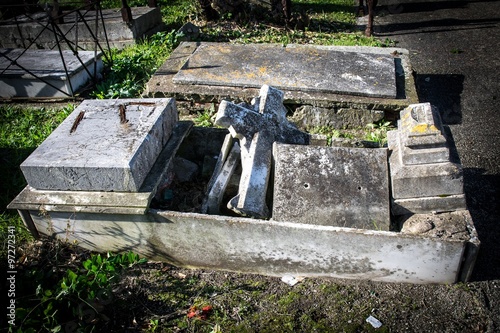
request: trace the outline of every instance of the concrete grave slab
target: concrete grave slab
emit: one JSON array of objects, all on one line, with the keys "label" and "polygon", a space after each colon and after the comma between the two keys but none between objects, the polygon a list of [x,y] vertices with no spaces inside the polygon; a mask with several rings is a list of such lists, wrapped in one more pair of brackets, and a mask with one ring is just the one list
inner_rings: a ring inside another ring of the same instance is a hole
[{"label": "concrete grave slab", "polygon": [[[42,50],[0,49],[0,97],[4,98],[19,97],[65,97],[70,96],[89,81],[95,74],[101,72],[103,66],[102,59],[102,52],[95,53],[92,51],[79,51],[80,62],[72,51],[60,51]],[[17,59],[17,64],[12,64],[9,59],[13,60]],[[64,66],[66,66],[69,75],[67,77]]]},{"label": "concrete grave slab", "polygon": [[390,224],[390,212],[387,149],[378,149],[302,146],[279,144],[275,144],[273,148],[273,154],[275,165],[275,181],[272,219],[278,221],[292,221],[301,223],[367,229],[389,230]]},{"label": "concrete grave slab", "polygon": [[209,43],[204,43],[198,47],[181,69],[173,78],[173,82],[177,84],[185,84],[210,85],[258,88],[265,84],[281,89],[297,90],[307,92],[320,92],[390,98],[396,98],[395,60],[391,54],[378,54],[350,52],[300,45],[292,45],[284,47],[276,44],[250,44],[244,45]]},{"label": "concrete grave slab", "polygon": [[[393,57],[393,67],[390,71],[395,80],[396,92],[396,98],[387,98],[362,95],[350,95],[346,92],[338,93],[317,90],[302,91],[292,87],[285,87],[280,81],[284,95],[284,103],[291,106],[308,105],[328,109],[330,113],[334,114],[340,109],[353,110],[368,114],[373,111],[382,112],[399,111],[411,104],[418,102],[408,51],[398,48],[357,47],[335,46],[303,46],[287,45],[285,49],[281,44],[266,45],[260,44],[251,46],[239,45],[234,45],[230,47],[245,50],[262,50],[263,54],[269,55],[274,52],[284,52],[299,53],[302,48],[313,57],[315,53],[319,55],[338,52],[347,56],[360,54],[375,58],[380,56],[388,61],[386,57]],[[148,82],[145,93],[148,97],[173,97],[180,101],[211,102],[219,102],[224,99],[248,102],[259,93],[259,87],[263,84],[260,73],[260,65],[255,74],[254,80],[260,81],[254,86],[236,86],[230,82],[225,85],[217,85],[197,84],[185,82],[174,82],[174,77],[181,78],[181,74],[177,77],[183,67],[189,68],[191,58],[200,47],[216,48],[218,44],[222,50],[229,44],[222,43],[190,42],[183,42],[173,51],[171,55]],[[221,67],[214,67],[217,59],[211,59],[211,63],[201,70],[209,72],[214,72],[216,76],[227,75],[227,78],[242,76],[252,76],[238,61],[235,57],[231,66],[236,72],[222,74]],[[326,76],[322,72],[319,77]],[[270,70],[269,65],[265,70]]]},{"label": "concrete grave slab", "polygon": [[116,100],[86,100],[22,163],[21,169],[29,185],[40,190],[109,191],[138,191],[170,136],[178,118],[174,99],[118,99]]},{"label": "concrete grave slab", "polygon": [[[58,24],[58,27],[68,40],[87,50],[93,50],[95,46],[95,37],[103,46],[107,40],[111,47],[120,48],[133,44],[138,40],[164,30],[165,26],[162,21],[160,7],[130,7],[133,21],[126,24],[123,20],[120,9],[102,9],[102,22],[99,12],[92,10],[80,10],[81,15],[85,18],[86,22],[80,18],[75,22],[76,15],[67,11],[63,11],[64,23]],[[46,12],[38,12],[27,17],[23,15],[3,21],[0,27],[0,48],[26,48],[30,41],[37,39],[32,48],[54,49],[57,45],[54,36],[54,32],[49,29],[44,29],[44,26],[49,24]],[[67,44],[61,43],[62,48],[68,49]],[[98,26],[95,26],[96,14],[98,19]],[[105,29],[101,26],[104,21]]]}]

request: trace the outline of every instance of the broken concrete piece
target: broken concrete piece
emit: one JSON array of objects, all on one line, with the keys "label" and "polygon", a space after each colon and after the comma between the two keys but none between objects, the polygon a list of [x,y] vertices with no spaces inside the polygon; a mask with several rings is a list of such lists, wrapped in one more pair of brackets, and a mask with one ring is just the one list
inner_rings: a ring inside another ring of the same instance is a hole
[{"label": "broken concrete piece", "polygon": [[186,22],[177,32],[178,37],[179,35],[179,40],[184,41],[194,41],[199,38],[200,32],[200,28],[192,23],[190,22]]},{"label": "broken concrete piece", "polygon": [[210,190],[213,186],[224,165],[231,150],[233,146],[233,139],[231,135],[227,134],[224,139],[219,155],[213,171],[212,176],[207,186],[208,193]]},{"label": "broken concrete piece", "polygon": [[272,220],[287,222],[378,230],[389,230],[390,224],[390,214],[387,149],[375,149],[303,146],[280,144],[275,144],[273,148],[273,155],[275,162],[275,177]]},{"label": "broken concrete piece", "polygon": [[401,230],[401,233],[414,234],[422,234],[434,228],[434,225],[431,219],[428,220],[426,219],[422,220],[412,219],[405,222]]},{"label": "broken concrete piece", "polygon": [[461,240],[468,240],[469,236],[468,226],[471,222],[471,217],[469,211],[465,210],[433,214],[414,214],[408,217],[402,224],[401,233],[424,235],[434,237]]},{"label": "broken concrete piece", "polygon": [[225,161],[221,170],[217,174],[214,181],[212,186],[210,186],[206,201],[203,205],[202,210],[203,213],[214,214],[220,214],[220,206],[227,186],[234,172],[239,160],[240,156],[240,149],[239,145],[236,141],[232,147]]},{"label": "broken concrete piece", "polygon": [[198,43],[196,49],[178,72],[172,78],[174,84],[183,85],[229,86],[243,88],[259,88],[263,83],[280,89],[310,92],[337,93],[341,94],[390,98],[396,98],[397,94],[396,81],[396,65],[394,56],[388,51],[372,53],[365,49],[336,48],[307,45],[296,45],[290,44],[284,47],[279,44],[249,44],[241,45],[225,43]]},{"label": "broken concrete piece", "polygon": [[137,192],[170,136],[178,119],[175,100],[171,99],[117,99],[113,100],[85,100],[67,118],[21,165],[21,169],[29,185],[37,189],[57,190],[112,191]]},{"label": "broken concrete piece", "polygon": [[283,104],[283,92],[274,88],[264,85],[261,89],[258,97],[254,98],[251,105],[242,104],[237,105],[227,101],[222,101],[217,114],[215,124],[229,129],[232,136],[240,140],[242,169],[239,192],[228,204],[228,208],[242,215],[266,219],[269,215],[266,198],[272,158],[272,146],[274,142],[302,144],[309,144],[309,135],[296,129],[286,118],[286,110]]},{"label": "broken concrete piece", "polygon": [[452,163],[439,163],[423,164],[408,166],[400,164],[396,157],[391,156],[390,161],[391,169],[392,191],[393,199],[403,199],[433,197],[446,197],[452,195],[456,195],[463,194],[463,185],[462,168],[460,164]]},{"label": "broken concrete piece", "polygon": [[443,133],[443,128],[440,116],[437,108],[433,108],[429,103],[412,104],[400,113],[401,120],[398,123],[398,134],[395,138],[401,151],[402,162],[407,165],[412,164],[423,164],[445,162],[450,161],[450,156],[446,138]]}]

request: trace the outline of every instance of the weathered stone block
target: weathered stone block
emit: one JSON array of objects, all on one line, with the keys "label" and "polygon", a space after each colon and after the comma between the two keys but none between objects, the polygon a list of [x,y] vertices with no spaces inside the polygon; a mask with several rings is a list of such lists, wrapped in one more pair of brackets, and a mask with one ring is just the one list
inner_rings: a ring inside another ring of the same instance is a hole
[{"label": "weathered stone block", "polygon": [[253,44],[241,45],[217,43],[201,43],[181,69],[172,79],[175,84],[193,85],[199,84],[213,86],[253,87],[257,88],[265,84],[281,89],[297,90],[307,92],[322,92],[390,98],[396,98],[397,91],[396,87],[395,62],[394,57],[389,53],[383,54],[352,52],[348,52],[325,47],[319,47],[307,45],[289,45],[285,47],[275,44]]},{"label": "weathered stone block", "polygon": [[418,104],[413,104],[401,111],[397,134],[390,137],[390,148],[396,145],[399,147],[402,161],[404,165],[413,164],[424,164],[446,162],[450,160],[449,150],[438,110],[430,105],[430,103],[422,103]]},{"label": "weathered stone block", "polygon": [[60,190],[107,191],[138,191],[166,142],[169,138],[178,118],[174,99],[133,99],[119,100],[85,100],[21,165],[21,169],[29,185],[37,189]]},{"label": "weathered stone block", "polygon": [[390,221],[389,206],[389,193],[387,155],[386,149],[373,149],[329,147],[302,146],[279,144],[275,144],[273,150],[275,165],[275,179],[272,220],[311,224],[371,229],[389,230]]},{"label": "weathered stone block", "polygon": [[444,163],[436,163],[412,165],[403,165],[400,160],[397,148],[392,153],[389,159],[391,172],[392,196],[395,199],[400,199],[447,196],[452,195],[463,194],[463,183],[462,168],[460,164],[448,162]]}]

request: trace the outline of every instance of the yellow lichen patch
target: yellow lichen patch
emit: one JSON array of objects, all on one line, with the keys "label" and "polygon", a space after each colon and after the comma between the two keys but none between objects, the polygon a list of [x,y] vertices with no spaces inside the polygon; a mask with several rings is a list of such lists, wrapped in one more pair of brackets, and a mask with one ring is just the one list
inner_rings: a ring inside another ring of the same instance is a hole
[{"label": "yellow lichen patch", "polygon": [[434,132],[438,131],[437,127],[435,125],[423,124],[419,124],[415,126],[414,125],[411,129],[411,132],[415,133],[419,133]]},{"label": "yellow lichen patch", "polygon": [[248,74],[247,72],[246,77],[251,79],[256,78],[256,74],[252,72],[249,73]]}]

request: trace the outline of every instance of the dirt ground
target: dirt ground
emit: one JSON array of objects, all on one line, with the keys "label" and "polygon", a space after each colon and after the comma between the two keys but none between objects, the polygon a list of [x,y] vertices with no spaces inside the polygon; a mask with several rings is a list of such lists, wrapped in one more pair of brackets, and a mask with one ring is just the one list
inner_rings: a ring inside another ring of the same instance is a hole
[{"label": "dirt ground", "polygon": [[[277,277],[206,270],[178,268],[164,263],[149,262],[136,265],[121,272],[112,286],[112,293],[106,297],[98,297],[91,311],[84,306],[80,311],[92,315],[61,322],[63,332],[72,332],[76,324],[83,322],[94,326],[97,332],[364,332],[497,332],[499,327],[500,284],[497,280],[446,285],[424,285],[316,278],[306,278],[292,287]],[[83,262],[90,254],[69,244],[62,244],[46,239],[24,249],[18,276],[20,281],[36,272],[45,276],[43,285],[49,286],[68,270],[81,271]],[[365,320],[372,315],[383,325],[377,329]],[[30,288],[34,294],[35,285],[22,289],[29,295]]]},{"label": "dirt ground", "polygon": [[[222,313],[222,323],[229,322],[230,331],[267,332],[359,332],[376,331],[365,321],[370,315],[376,318],[383,324],[377,331],[394,332],[493,332],[497,329],[498,311],[493,312],[491,307],[498,306],[499,286],[497,282],[481,284],[469,284],[449,286],[430,286],[380,283],[345,280],[307,279],[292,287],[284,283],[278,278],[199,270],[193,271],[173,268],[161,264],[145,266],[140,272],[141,276],[151,276],[151,279],[137,281],[129,277],[125,279],[130,285],[133,297],[129,298],[127,304],[138,304],[138,309],[155,309],[156,313],[179,312],[174,308],[169,309],[165,301],[159,302],[158,293],[164,292],[171,285],[196,282],[196,296]],[[167,274],[153,279],[158,270],[166,270]],[[193,297],[194,293],[186,296]],[[155,282],[158,289],[154,289]],[[497,298],[492,300],[490,296]]]}]

